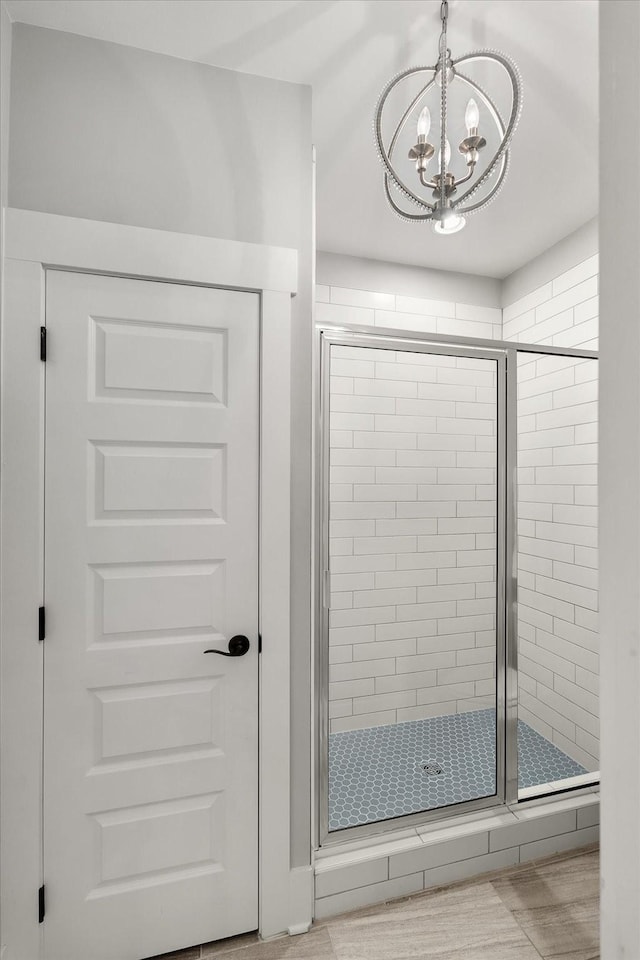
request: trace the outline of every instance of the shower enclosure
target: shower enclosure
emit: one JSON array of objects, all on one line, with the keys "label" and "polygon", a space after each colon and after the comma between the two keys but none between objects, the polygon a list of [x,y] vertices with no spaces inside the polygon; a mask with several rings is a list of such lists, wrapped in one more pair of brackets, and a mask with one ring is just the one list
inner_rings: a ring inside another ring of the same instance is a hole
[{"label": "shower enclosure", "polygon": [[320,330],[318,641],[316,662],[318,826],[320,844],[569,789],[581,788],[598,782],[597,611],[597,354],[592,351],[463,338],[389,334],[327,327]]}]

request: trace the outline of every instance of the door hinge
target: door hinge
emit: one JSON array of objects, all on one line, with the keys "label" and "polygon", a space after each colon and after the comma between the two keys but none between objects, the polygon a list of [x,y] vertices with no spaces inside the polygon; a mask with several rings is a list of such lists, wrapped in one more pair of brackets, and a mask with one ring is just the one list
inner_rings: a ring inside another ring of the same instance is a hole
[{"label": "door hinge", "polygon": [[44,641],[45,637],[45,606],[39,607],[38,626],[38,638],[39,642]]},{"label": "door hinge", "polygon": [[47,330],[45,326],[40,326],[40,357],[41,361],[46,361],[47,357]]},{"label": "door hinge", "polygon": [[39,923],[43,922],[45,915],[45,887],[43,884],[38,891],[38,911]]},{"label": "door hinge", "polygon": [[262,652],[262,637],[260,633],[258,635],[258,653],[261,654]]}]

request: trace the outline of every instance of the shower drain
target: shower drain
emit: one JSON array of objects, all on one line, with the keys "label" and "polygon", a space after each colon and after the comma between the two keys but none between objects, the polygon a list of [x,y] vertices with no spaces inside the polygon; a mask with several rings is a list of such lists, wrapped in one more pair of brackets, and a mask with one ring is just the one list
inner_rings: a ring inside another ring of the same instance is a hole
[{"label": "shower drain", "polygon": [[424,773],[428,775],[440,775],[443,773],[443,769],[438,763],[432,762],[422,763],[421,767]]}]

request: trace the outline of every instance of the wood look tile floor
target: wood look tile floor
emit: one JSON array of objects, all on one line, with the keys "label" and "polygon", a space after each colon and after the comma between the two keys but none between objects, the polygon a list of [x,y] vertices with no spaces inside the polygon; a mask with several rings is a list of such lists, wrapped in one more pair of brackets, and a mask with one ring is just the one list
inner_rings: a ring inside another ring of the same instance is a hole
[{"label": "wood look tile floor", "polygon": [[599,960],[599,868],[597,848],[590,848],[523,865],[319,922],[306,935],[261,942],[254,933],[169,954],[152,960],[318,960],[466,960]]}]

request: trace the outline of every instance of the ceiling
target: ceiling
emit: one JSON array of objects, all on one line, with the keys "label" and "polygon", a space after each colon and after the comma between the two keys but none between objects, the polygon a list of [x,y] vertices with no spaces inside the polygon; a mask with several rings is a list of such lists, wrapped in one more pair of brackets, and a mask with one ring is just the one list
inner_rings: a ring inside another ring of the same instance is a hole
[{"label": "ceiling", "polygon": [[381,88],[394,74],[410,66],[435,62],[439,29],[440,0],[55,0],[6,0],[11,19],[117,42],[187,59],[313,86],[313,135],[317,151],[317,245],[321,250],[497,277],[506,276],[596,215],[598,203],[598,0],[449,0],[449,44],[454,58],[480,48],[498,49],[517,61],[524,83],[524,109],[511,149],[512,167],[502,192],[490,207],[470,219],[464,231],[449,237],[435,236],[428,226],[400,222],[388,208],[381,187],[381,172],[372,140],[372,114]]}]

